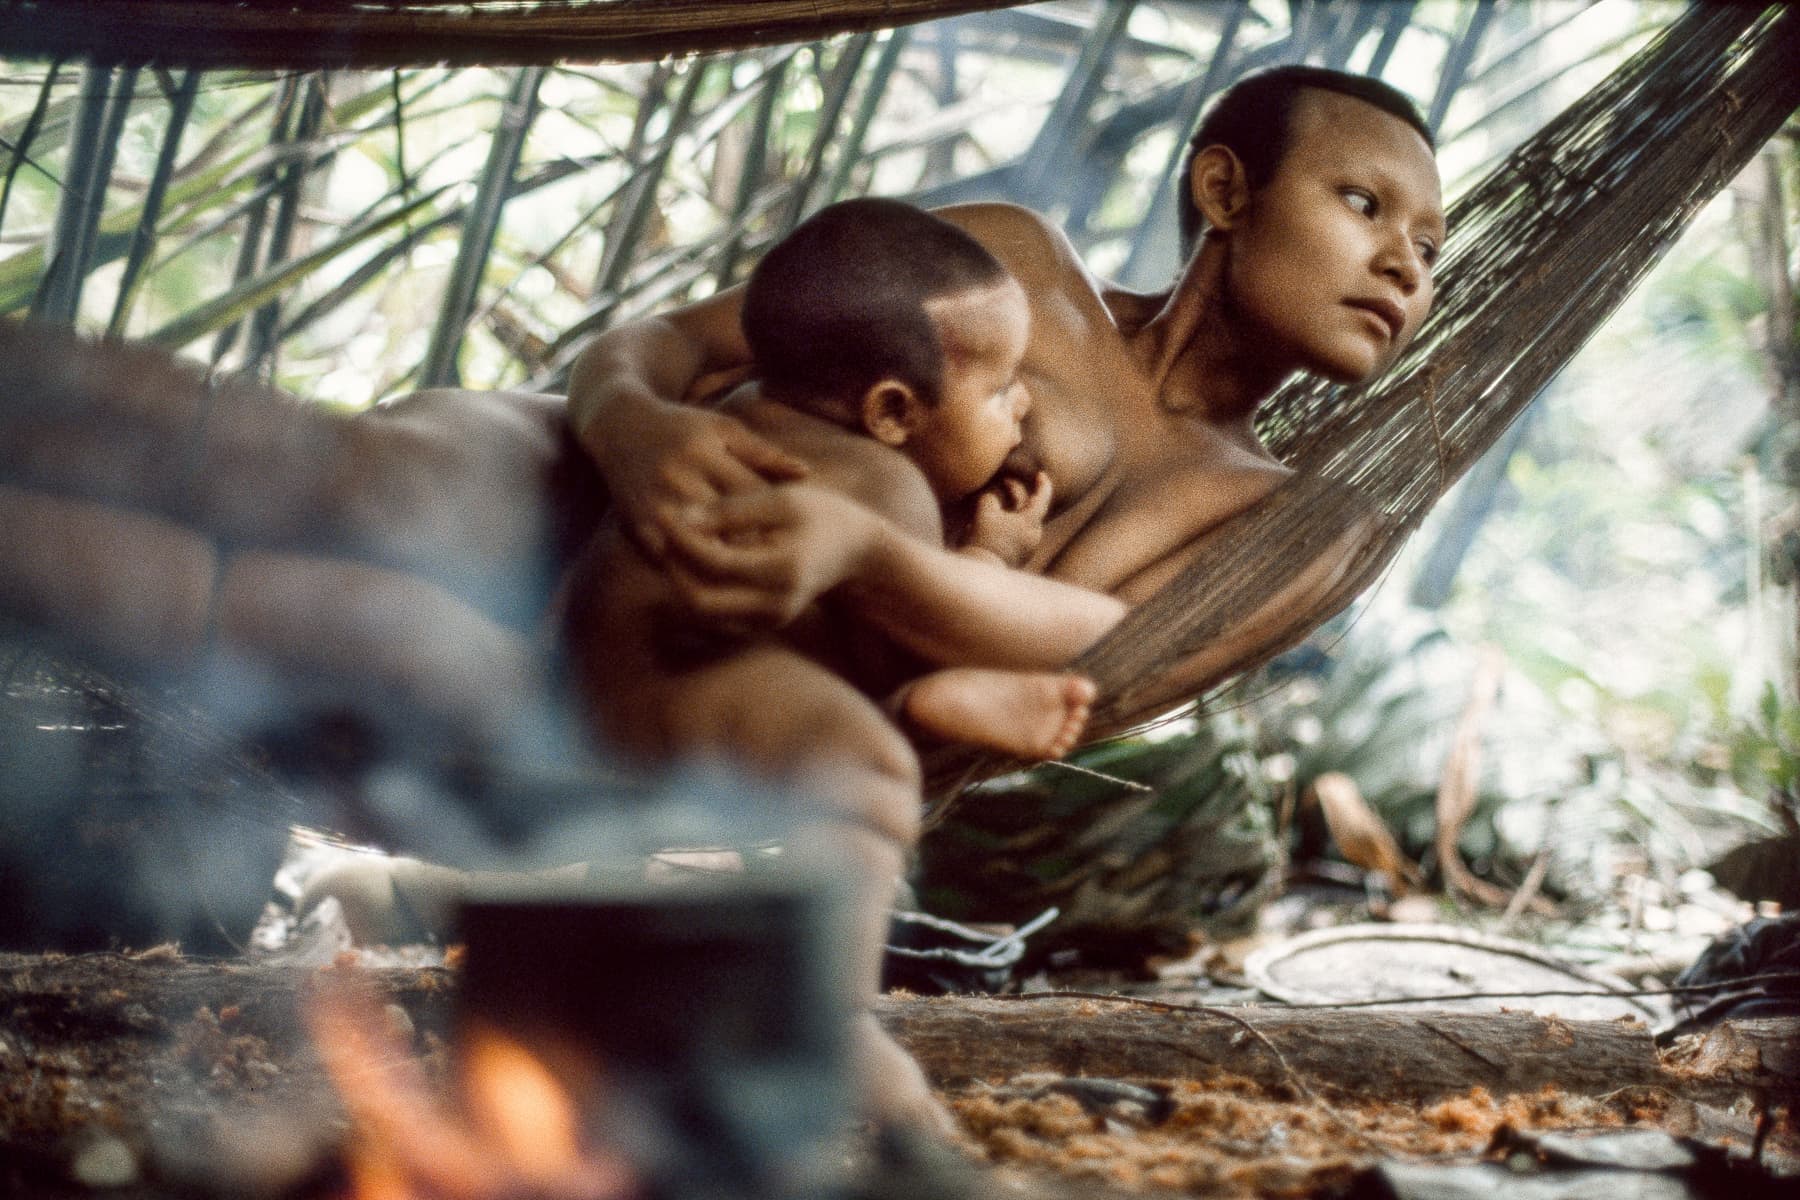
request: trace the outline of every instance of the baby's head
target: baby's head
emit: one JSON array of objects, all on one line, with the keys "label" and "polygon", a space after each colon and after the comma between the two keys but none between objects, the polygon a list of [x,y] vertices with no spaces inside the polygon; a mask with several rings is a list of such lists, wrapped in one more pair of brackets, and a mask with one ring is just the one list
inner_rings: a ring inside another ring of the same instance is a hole
[{"label": "baby's head", "polygon": [[989,482],[1017,442],[1028,400],[1017,377],[1029,330],[1029,309],[1020,285],[990,253],[964,231],[912,205],[874,198],[842,202],[817,212],[769,252],[749,279],[742,322],[763,386],[771,397],[872,436],[902,451],[920,467],[941,501],[961,499]]}]

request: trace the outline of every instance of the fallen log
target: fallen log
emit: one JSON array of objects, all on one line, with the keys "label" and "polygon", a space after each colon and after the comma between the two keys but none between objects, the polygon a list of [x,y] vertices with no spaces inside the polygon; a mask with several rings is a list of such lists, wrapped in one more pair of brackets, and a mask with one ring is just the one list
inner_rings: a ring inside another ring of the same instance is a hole
[{"label": "fallen log", "polygon": [[[1227,1074],[1263,1085],[1425,1101],[1482,1087],[1497,1095],[1533,1091],[1550,1084],[1572,1093],[1599,1094],[1631,1087],[1657,1087],[1697,1102],[1726,1103],[1749,1092],[1800,1093],[1800,1020],[1730,1021],[1659,1052],[1647,1027],[1634,1021],[1569,1021],[1527,1013],[1304,1009],[1275,1006],[1185,1010],[1166,1005],[1069,998],[917,997],[896,993],[877,1002],[879,1020],[917,1057],[935,1083],[946,1086],[1036,1072],[1130,1078],[1205,1080]],[[29,1045],[40,1063],[77,1049],[141,1055],[176,1036],[203,1011],[221,1015],[235,1035],[258,1038],[283,1059],[305,1050],[299,1005],[321,971],[256,963],[199,961],[154,954],[55,956],[0,955],[0,1035],[11,1049],[0,1052],[0,1074]],[[420,1035],[446,1036],[453,1018],[455,974],[442,968],[355,970],[385,1002],[399,1007]],[[324,972],[353,969],[353,954]]]},{"label": "fallen log", "polygon": [[1496,1095],[1536,1091],[1548,1085],[1573,1093],[1600,1094],[1631,1087],[1656,1087],[1697,1102],[1724,1104],[1754,1089],[1800,1093],[1800,1051],[1780,1048],[1800,1046],[1800,1020],[1732,1021],[1660,1053],[1647,1026],[1635,1021],[1570,1021],[1523,1012],[1491,1013],[1253,1007],[1183,1011],[1167,1006],[1085,999],[927,998],[888,996],[879,1003],[882,1022],[917,1057],[934,1083],[946,1086],[1031,1072],[1134,1078],[1203,1080],[1229,1074],[1271,1087],[1300,1085],[1325,1092],[1401,1100],[1431,1100],[1481,1087]]}]

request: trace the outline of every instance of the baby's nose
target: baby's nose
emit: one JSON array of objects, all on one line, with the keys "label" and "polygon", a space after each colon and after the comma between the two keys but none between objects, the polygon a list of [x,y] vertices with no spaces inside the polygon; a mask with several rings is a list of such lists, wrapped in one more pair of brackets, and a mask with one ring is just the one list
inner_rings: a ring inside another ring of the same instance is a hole
[{"label": "baby's nose", "polygon": [[1022,382],[1013,384],[1013,411],[1015,420],[1021,420],[1030,410],[1032,403],[1031,397],[1029,392]]}]

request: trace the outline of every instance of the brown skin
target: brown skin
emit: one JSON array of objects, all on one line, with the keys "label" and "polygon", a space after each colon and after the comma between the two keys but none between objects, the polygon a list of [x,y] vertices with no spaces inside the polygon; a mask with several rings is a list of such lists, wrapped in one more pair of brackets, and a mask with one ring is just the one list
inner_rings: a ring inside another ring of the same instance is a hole
[{"label": "brown skin", "polygon": [[[1017,380],[1029,321],[1024,293],[1011,281],[927,303],[947,355],[941,396],[928,401],[899,379],[887,378],[833,405],[829,420],[746,385],[726,401],[723,409],[773,445],[808,465],[810,480],[775,485],[778,501],[814,526],[859,530],[841,543],[868,549],[894,529],[909,539],[901,552],[928,556],[963,589],[994,596],[994,611],[980,627],[1005,632],[999,644],[939,664],[964,668],[909,687],[892,711],[923,723],[931,734],[1026,757],[1056,756],[1071,745],[1092,690],[1060,675],[1020,675],[986,667],[997,662],[1026,669],[1058,666],[1124,612],[1119,603],[1084,597],[1084,606],[1102,618],[1070,628],[1067,614],[1002,603],[1002,589],[1041,590],[1038,581],[1014,577],[1004,560],[1023,556],[1035,542],[1050,495],[1046,481],[1031,491],[1013,482],[981,497],[965,546],[945,551],[941,507],[961,504],[986,486],[1018,443],[1030,399]],[[699,645],[685,618],[691,582],[664,570],[610,519],[575,571],[567,621],[578,676],[602,730],[626,750],[657,760],[704,753],[739,758],[765,774],[785,778],[811,769],[799,761],[822,755],[884,759],[893,731],[872,735],[869,754],[817,734],[832,718],[795,716],[817,699],[825,708],[850,707],[879,723],[879,712],[835,676],[845,674],[866,693],[887,688],[899,647],[870,654],[868,630],[844,626],[842,606],[810,606],[773,633],[725,635]],[[907,769],[906,819],[860,815],[861,823],[905,828],[916,800],[916,766]],[[778,669],[786,683],[775,692],[766,676],[783,656],[801,660]],[[748,674],[736,663],[754,652],[762,665]]]},{"label": "brown skin", "polygon": [[[180,674],[223,662],[246,667],[284,695],[283,709],[353,707],[490,747],[545,701],[548,679],[536,634],[552,579],[571,541],[585,538],[601,488],[574,448],[555,396],[445,391],[419,393],[357,417],[300,401],[251,383],[228,380],[209,393],[192,369],[153,348],[122,343],[91,344],[64,330],[9,323],[0,329],[0,369],[13,384],[12,401],[0,414],[0,614],[19,619],[112,666]],[[262,720],[234,696],[221,709],[226,720]]]},{"label": "brown skin", "polygon": [[[1342,380],[1363,379],[1389,366],[1419,326],[1432,301],[1430,263],[1445,231],[1434,157],[1406,123],[1352,98],[1313,90],[1297,104],[1288,152],[1268,183],[1253,192],[1237,155],[1219,145],[1198,154],[1187,182],[1209,230],[1173,288],[1163,296],[1129,293],[1093,278],[1062,234],[1038,215],[1010,205],[957,206],[938,213],[979,239],[1021,283],[1031,302],[1031,335],[1020,374],[1034,401],[1007,469],[1021,479],[1047,476],[1055,500],[1025,567],[1049,578],[1026,609],[1081,614],[1088,599],[1143,602],[1208,547],[1207,533],[1269,495],[1290,473],[1257,439],[1251,423],[1257,407],[1289,376],[1304,369]],[[875,525],[813,521],[783,509],[764,477],[795,478],[806,464],[756,439],[724,413],[674,403],[702,399],[710,381],[741,373],[749,357],[739,325],[740,294],[735,291],[601,335],[576,363],[569,416],[640,542],[680,579],[696,611],[723,619],[781,622],[829,590],[900,644],[935,661],[967,661],[1006,643],[978,618],[994,605],[928,555],[899,559],[879,548],[896,540]],[[1364,536],[1356,533],[1310,564],[1249,620],[1169,673],[1170,698],[1285,638],[1341,578]],[[890,1107],[923,1111],[929,1097],[898,1081],[886,1097]],[[728,543],[747,528],[758,535],[747,545]]]}]

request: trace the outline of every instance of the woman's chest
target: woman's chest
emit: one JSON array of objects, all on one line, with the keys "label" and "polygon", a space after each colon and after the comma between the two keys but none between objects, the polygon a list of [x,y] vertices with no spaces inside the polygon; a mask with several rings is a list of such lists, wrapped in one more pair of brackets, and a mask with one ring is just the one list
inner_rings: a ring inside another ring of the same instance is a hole
[{"label": "woman's chest", "polygon": [[1230,444],[1216,431],[1196,423],[1173,419],[1122,436],[1100,485],[1047,526],[1045,542],[1033,564],[1047,575],[1130,599],[1170,575],[1202,549],[1207,533],[1267,496],[1289,473],[1278,463]]}]

